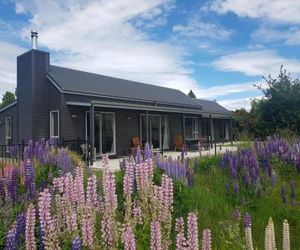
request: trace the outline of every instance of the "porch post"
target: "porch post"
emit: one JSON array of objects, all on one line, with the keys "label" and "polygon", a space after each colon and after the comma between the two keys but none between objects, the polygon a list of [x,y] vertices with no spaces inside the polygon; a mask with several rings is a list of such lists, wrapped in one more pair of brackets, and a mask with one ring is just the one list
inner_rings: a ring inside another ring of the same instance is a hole
[{"label": "porch post", "polygon": [[149,111],[146,111],[145,114],[145,118],[146,122],[145,120],[146,124],[146,142],[150,143],[149,136]]},{"label": "porch post", "polygon": [[210,139],[211,146],[212,148],[213,137],[212,139],[213,131],[213,124],[212,117],[213,116],[209,115],[209,127]]},{"label": "porch post", "polygon": [[95,158],[94,152],[95,144],[95,137],[94,122],[95,118],[94,105],[93,101],[91,102],[90,111],[90,143],[90,161],[92,166]]},{"label": "porch post", "polygon": [[229,133],[231,144],[231,146],[233,146],[233,142],[232,129],[232,116],[230,116],[229,132],[230,134]]},{"label": "porch post", "polygon": [[183,112],[182,117],[182,134],[183,142],[185,145],[185,138],[186,140],[185,135],[185,115]]}]

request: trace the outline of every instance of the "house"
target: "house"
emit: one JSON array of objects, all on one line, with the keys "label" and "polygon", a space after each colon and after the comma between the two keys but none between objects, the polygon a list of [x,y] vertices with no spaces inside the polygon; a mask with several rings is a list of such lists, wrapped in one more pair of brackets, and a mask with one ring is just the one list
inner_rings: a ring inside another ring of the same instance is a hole
[{"label": "house", "polygon": [[32,31],[32,49],[17,57],[17,101],[0,110],[0,145],[14,144],[30,140],[36,141],[42,138],[54,138],[60,140],[74,140],[87,141],[95,154],[123,155],[131,146],[133,137],[139,137],[142,144],[149,140],[155,148],[166,149],[173,149],[175,136],[179,135],[187,142],[192,142],[204,136],[211,141],[231,140],[231,113],[216,103],[211,101],[190,98],[179,90],[151,85],[132,81],[55,66],[50,63],[50,53],[37,49],[37,33]]}]

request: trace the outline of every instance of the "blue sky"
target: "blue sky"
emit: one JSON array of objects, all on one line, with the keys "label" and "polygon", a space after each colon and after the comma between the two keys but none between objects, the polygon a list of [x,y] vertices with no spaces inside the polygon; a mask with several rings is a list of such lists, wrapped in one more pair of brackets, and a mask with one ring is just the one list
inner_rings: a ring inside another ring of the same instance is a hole
[{"label": "blue sky", "polygon": [[13,91],[16,85],[16,56],[30,48],[30,29],[36,29],[39,33],[39,48],[51,52],[51,63],[78,69],[179,89],[186,93],[192,88],[197,97],[215,100],[230,109],[245,107],[249,108],[250,101],[255,98],[260,98],[261,94],[252,84],[263,84],[262,76],[270,74],[276,76],[282,64],[293,76],[298,77],[300,70],[300,1],[290,0],[210,0],[206,1],[144,0],[68,0],[64,1],[56,0],[1,0],[0,5],[0,95],[8,90]]}]

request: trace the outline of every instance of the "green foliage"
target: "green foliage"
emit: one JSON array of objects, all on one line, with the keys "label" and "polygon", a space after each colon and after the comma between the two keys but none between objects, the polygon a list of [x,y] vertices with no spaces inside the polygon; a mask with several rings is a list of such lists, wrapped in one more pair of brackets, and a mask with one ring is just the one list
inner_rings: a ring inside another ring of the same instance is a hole
[{"label": "green foliage", "polygon": [[188,94],[188,96],[192,98],[196,98],[196,96],[191,89]]},{"label": "green foliage", "polygon": [[16,97],[14,93],[7,91],[6,91],[2,98],[2,102],[0,104],[0,108],[3,108],[7,106],[16,100]]}]

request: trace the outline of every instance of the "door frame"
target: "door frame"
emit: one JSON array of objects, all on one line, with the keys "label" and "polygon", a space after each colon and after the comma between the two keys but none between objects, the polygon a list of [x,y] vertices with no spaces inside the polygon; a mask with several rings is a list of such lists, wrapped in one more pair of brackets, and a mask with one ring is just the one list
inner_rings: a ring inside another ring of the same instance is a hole
[{"label": "door frame", "polygon": [[[94,111],[95,115],[98,114],[100,114],[99,137],[99,142],[100,146],[99,153],[96,154],[96,157],[101,157],[99,156],[103,155],[102,150],[102,114],[112,114],[113,116],[113,152],[104,154],[107,155],[116,155],[116,114],[115,112],[105,111]],[[86,141],[88,140],[88,136],[87,119],[89,112],[87,109],[85,112],[85,135]]]}]

